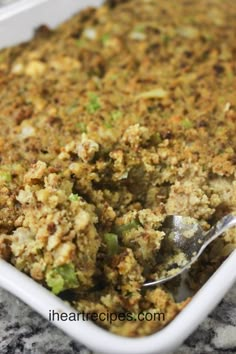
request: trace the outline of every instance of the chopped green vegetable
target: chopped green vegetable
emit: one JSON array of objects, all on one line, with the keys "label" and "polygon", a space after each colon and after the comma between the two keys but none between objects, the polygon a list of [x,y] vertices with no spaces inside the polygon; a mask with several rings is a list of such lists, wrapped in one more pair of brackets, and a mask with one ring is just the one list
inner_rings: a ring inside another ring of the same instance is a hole
[{"label": "chopped green vegetable", "polygon": [[105,46],[107,42],[110,38],[110,34],[109,33],[105,33],[101,38],[101,41],[104,46]]},{"label": "chopped green vegetable", "polygon": [[101,104],[99,98],[96,94],[92,93],[89,93],[89,102],[87,106],[87,111],[92,114],[99,110],[101,108]]},{"label": "chopped green vegetable", "polygon": [[189,120],[188,119],[184,119],[183,121],[182,119],[181,125],[184,127],[182,128],[189,129],[193,127],[193,123]]},{"label": "chopped green vegetable", "polygon": [[0,171],[0,181],[9,183],[10,182],[12,181],[12,177],[10,173],[11,172]]},{"label": "chopped green vegetable", "polygon": [[75,288],[79,285],[78,280],[76,275],[75,266],[72,264],[64,264],[66,265],[59,266],[50,270],[46,275],[46,279],[47,285],[51,288],[53,293],[57,294],[64,290],[69,289]]},{"label": "chopped green vegetable", "polygon": [[76,125],[77,128],[79,128],[81,133],[86,133],[87,132],[87,128],[85,123],[83,122],[78,122]]},{"label": "chopped green vegetable", "polygon": [[120,235],[121,233],[121,235],[133,229],[139,229],[137,228],[141,225],[136,221],[134,220],[130,222],[130,223],[118,226],[116,229],[117,234]]},{"label": "chopped green vegetable", "polygon": [[154,98],[161,99],[166,98],[168,96],[168,92],[165,90],[161,88],[157,88],[149,91],[143,92],[137,95],[136,98],[139,99],[150,99]]},{"label": "chopped green vegetable", "polygon": [[154,144],[158,144],[163,141],[162,140],[161,136],[159,132],[156,132],[158,133],[153,134],[151,138],[152,143]]},{"label": "chopped green vegetable", "polygon": [[56,271],[52,271],[47,274],[46,275],[46,279],[47,285],[51,288],[53,293],[56,294],[60,293],[64,288],[64,281],[61,275],[56,273]]},{"label": "chopped green vegetable", "polygon": [[105,127],[109,129],[113,127],[112,121],[110,120],[108,120],[104,122]]},{"label": "chopped green vegetable", "polygon": [[116,234],[112,233],[108,233],[104,234],[104,239],[106,243],[108,251],[108,254],[111,256],[117,253],[119,249],[118,236]]},{"label": "chopped green vegetable", "polygon": [[75,43],[76,43],[76,44],[79,48],[83,47],[86,43],[87,42],[83,39],[77,39]]},{"label": "chopped green vegetable", "polygon": [[112,81],[117,80],[118,76],[117,74],[113,74],[109,76],[108,79],[112,80],[114,80]]},{"label": "chopped green vegetable", "polygon": [[121,118],[122,116],[122,112],[118,110],[115,111],[114,110],[111,114],[111,117],[113,121],[114,121]]},{"label": "chopped green vegetable", "polygon": [[121,118],[122,114],[122,112],[117,110],[118,111],[115,111],[111,112],[110,118],[106,121],[104,123],[106,127],[107,128],[111,128],[113,127],[113,123],[118,119]]},{"label": "chopped green vegetable", "polygon": [[71,193],[69,197],[69,200],[72,201],[77,201],[79,198],[78,194],[75,194]]},{"label": "chopped green vegetable", "polygon": [[129,291],[127,291],[124,296],[127,298],[131,298],[133,296],[133,292]]}]

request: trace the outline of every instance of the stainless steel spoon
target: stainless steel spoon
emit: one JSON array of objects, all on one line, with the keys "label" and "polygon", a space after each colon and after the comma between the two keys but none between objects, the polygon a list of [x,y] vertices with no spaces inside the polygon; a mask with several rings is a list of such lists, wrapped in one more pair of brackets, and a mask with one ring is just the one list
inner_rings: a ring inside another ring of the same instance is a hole
[{"label": "stainless steel spoon", "polygon": [[165,221],[163,225],[163,230],[167,233],[165,237],[169,243],[169,247],[172,247],[183,254],[186,261],[177,267],[172,269],[172,273],[168,276],[162,277],[152,281],[148,281],[143,284],[144,287],[161,284],[166,282],[174,278],[190,267],[199,257],[208,245],[219,236],[230,228],[236,226],[236,216],[228,215],[224,217],[214,226],[207,232],[203,231],[197,220],[192,218],[175,215],[171,215],[166,217]]}]

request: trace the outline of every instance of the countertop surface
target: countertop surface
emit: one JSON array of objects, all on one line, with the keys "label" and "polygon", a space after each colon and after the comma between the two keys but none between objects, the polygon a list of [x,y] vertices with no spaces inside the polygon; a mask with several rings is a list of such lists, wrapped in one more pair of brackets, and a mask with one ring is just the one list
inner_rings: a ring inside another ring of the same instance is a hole
[{"label": "countertop surface", "polygon": [[[92,354],[92,352],[72,340],[26,305],[4,290],[0,288],[0,354]],[[236,354],[236,283],[222,301],[200,326],[174,354],[205,354],[209,353],[220,354],[226,353],[231,354]]]}]

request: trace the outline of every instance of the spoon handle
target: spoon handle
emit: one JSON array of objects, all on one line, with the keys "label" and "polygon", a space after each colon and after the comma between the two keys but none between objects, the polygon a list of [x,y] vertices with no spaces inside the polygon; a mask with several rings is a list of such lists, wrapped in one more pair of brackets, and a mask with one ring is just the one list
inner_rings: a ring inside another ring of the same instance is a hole
[{"label": "spoon handle", "polygon": [[204,243],[201,248],[201,252],[214,240],[223,233],[229,229],[236,226],[236,216],[230,214],[225,216],[220,220],[205,234],[204,239]]}]

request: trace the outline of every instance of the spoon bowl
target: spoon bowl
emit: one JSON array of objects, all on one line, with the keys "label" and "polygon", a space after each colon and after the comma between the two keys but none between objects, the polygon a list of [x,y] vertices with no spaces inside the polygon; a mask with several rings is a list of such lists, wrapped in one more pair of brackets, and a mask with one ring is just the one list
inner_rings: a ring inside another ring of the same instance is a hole
[{"label": "spoon bowl", "polygon": [[156,267],[162,269],[161,276],[156,279],[148,281],[143,284],[144,287],[155,285],[159,285],[172,279],[184,272],[185,270],[190,268],[192,264],[196,261],[208,245],[219,236],[230,228],[236,226],[236,216],[230,215],[225,216],[212,227],[208,232],[204,232],[196,219],[188,217],[176,215],[170,215],[166,217],[163,226],[163,230],[165,233],[165,241],[172,254],[176,256],[168,258]]}]

